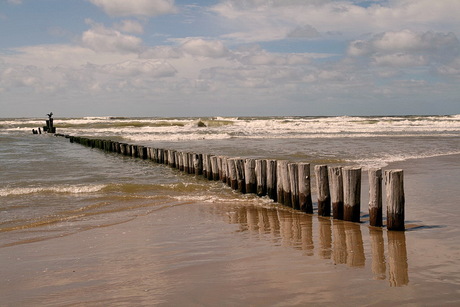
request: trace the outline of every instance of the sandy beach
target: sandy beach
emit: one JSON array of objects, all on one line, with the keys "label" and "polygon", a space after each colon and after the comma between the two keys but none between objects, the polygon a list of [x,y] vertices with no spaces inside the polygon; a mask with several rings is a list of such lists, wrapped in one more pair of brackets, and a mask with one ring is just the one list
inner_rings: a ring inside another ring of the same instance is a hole
[{"label": "sandy beach", "polygon": [[[369,227],[365,222],[360,224],[332,220],[303,214],[275,204],[260,204],[252,198],[234,204],[205,203],[185,201],[155,209],[146,214],[119,220],[118,224],[92,228],[62,237],[52,238],[37,242],[14,244],[0,248],[1,274],[3,280],[0,290],[3,306],[253,306],[303,306],[307,305],[382,306],[393,304],[416,306],[455,306],[460,302],[459,279],[459,231],[455,221],[459,211],[444,210],[442,205],[459,200],[449,191],[441,190],[445,184],[460,174],[457,155],[402,162],[391,166],[405,168],[407,207],[406,223],[411,229],[405,232],[390,232]],[[421,193],[427,190],[440,193]]]}]

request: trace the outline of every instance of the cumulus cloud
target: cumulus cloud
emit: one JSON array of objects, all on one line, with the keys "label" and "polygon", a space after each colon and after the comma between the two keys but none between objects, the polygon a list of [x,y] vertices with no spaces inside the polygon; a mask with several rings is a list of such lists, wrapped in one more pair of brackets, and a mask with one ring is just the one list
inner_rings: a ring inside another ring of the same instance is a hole
[{"label": "cumulus cloud", "polygon": [[103,9],[108,15],[113,16],[146,16],[151,17],[165,14],[174,13],[176,12],[176,8],[173,0],[88,0],[93,4]]},{"label": "cumulus cloud", "polygon": [[460,19],[456,15],[460,8],[460,1],[454,0],[433,1],[427,0],[383,1],[364,7],[353,1],[261,1],[255,0],[249,1],[227,0],[212,7],[211,11],[222,17],[222,22],[233,30],[224,37],[243,42],[271,41],[292,36],[296,37],[313,38],[320,34],[337,33],[338,29],[341,35],[349,38],[365,33],[375,33],[387,31],[395,31],[406,28],[424,32],[434,29],[441,32],[460,28]]},{"label": "cumulus cloud", "polygon": [[446,33],[430,32],[420,33],[409,30],[396,31],[386,32],[375,35],[367,40],[357,40],[350,43],[348,47],[348,55],[355,57],[368,57],[373,60],[377,65],[402,66],[422,66],[431,63],[445,63],[451,61],[460,54],[460,42],[454,33]]},{"label": "cumulus cloud", "polygon": [[199,38],[191,38],[186,40],[181,44],[180,49],[186,53],[195,56],[200,56],[214,58],[224,57],[224,56],[228,55],[229,51],[225,46],[222,41],[214,40],[207,40]]},{"label": "cumulus cloud", "polygon": [[320,34],[315,28],[310,25],[302,25],[304,26],[299,26],[287,34],[287,37],[294,38],[315,38],[320,36]]},{"label": "cumulus cloud", "polygon": [[107,52],[111,52],[128,53],[139,52],[142,47],[142,40],[138,37],[130,35],[124,34],[116,30],[104,27],[103,25],[93,23],[92,28],[86,31],[82,34],[81,41],[84,46],[96,51]]},{"label": "cumulus cloud", "polygon": [[140,77],[148,77],[155,78],[170,77],[175,75],[177,71],[171,64],[166,61],[162,60],[151,61],[128,60],[121,63],[109,64],[98,66],[96,70],[103,73],[125,77],[133,77],[131,76]]}]

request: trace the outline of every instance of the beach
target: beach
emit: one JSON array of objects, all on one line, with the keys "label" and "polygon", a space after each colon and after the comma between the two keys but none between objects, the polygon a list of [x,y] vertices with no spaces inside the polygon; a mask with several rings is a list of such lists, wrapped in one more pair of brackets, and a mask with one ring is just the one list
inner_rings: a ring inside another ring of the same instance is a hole
[{"label": "beach", "polygon": [[[345,222],[303,213],[251,194],[238,194],[224,184],[181,173],[164,165],[102,152],[47,135],[25,137],[18,131],[5,133],[3,139],[21,148],[22,160],[2,148],[2,170],[10,176],[0,190],[2,201],[0,241],[1,306],[317,306],[382,306],[390,304],[412,306],[457,306],[460,302],[460,235],[457,220],[460,213],[458,206],[459,193],[457,179],[460,175],[458,128],[407,133],[394,132],[394,123],[387,135],[380,129],[362,131],[350,137],[350,128],[340,136],[335,130],[329,136],[290,139],[285,136],[263,140],[254,132],[243,137],[218,138],[224,131],[204,132],[195,139],[170,141],[162,132],[129,135],[130,141],[169,148],[197,150],[207,143],[209,153],[270,158],[285,158],[295,161],[362,166],[361,223]],[[404,169],[407,232],[395,232],[369,226],[367,219],[368,186],[366,169],[379,164],[385,169]],[[352,151],[341,147],[343,143],[368,146],[369,150]],[[382,159],[384,146],[390,146],[391,157],[401,155],[391,161]],[[106,138],[120,138],[119,134],[104,128]],[[82,132],[73,127],[68,132]],[[94,136],[103,134],[96,130]],[[289,143],[297,146],[286,148]]]}]

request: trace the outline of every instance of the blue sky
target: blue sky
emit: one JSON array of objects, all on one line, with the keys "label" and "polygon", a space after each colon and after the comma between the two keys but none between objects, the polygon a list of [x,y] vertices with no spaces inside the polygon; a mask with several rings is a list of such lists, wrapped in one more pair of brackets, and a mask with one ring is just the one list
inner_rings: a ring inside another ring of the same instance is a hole
[{"label": "blue sky", "polygon": [[0,117],[41,116],[51,111],[58,116],[182,116],[355,115],[447,114],[460,114],[460,1],[456,0],[343,0],[208,0],[202,1],[162,0],[0,0]]}]

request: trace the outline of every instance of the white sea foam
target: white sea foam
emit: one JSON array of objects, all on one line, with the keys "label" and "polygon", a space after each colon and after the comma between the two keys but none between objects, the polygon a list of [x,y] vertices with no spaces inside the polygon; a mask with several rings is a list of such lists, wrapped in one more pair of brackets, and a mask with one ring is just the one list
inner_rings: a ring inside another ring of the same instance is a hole
[{"label": "white sea foam", "polygon": [[378,158],[373,158],[357,159],[353,162],[360,165],[365,170],[373,168],[382,168],[387,166],[391,163],[400,162],[409,160],[414,159],[422,159],[454,155],[460,154],[460,151],[452,151],[450,152],[439,152],[437,153],[433,152],[429,153],[413,154],[414,153],[384,155]]},{"label": "white sea foam", "polygon": [[105,185],[74,185],[70,186],[68,185],[62,186],[40,187],[31,187],[1,188],[0,191],[0,197],[19,195],[23,195],[41,193],[58,193],[75,194],[92,193],[100,191],[107,186]]}]

